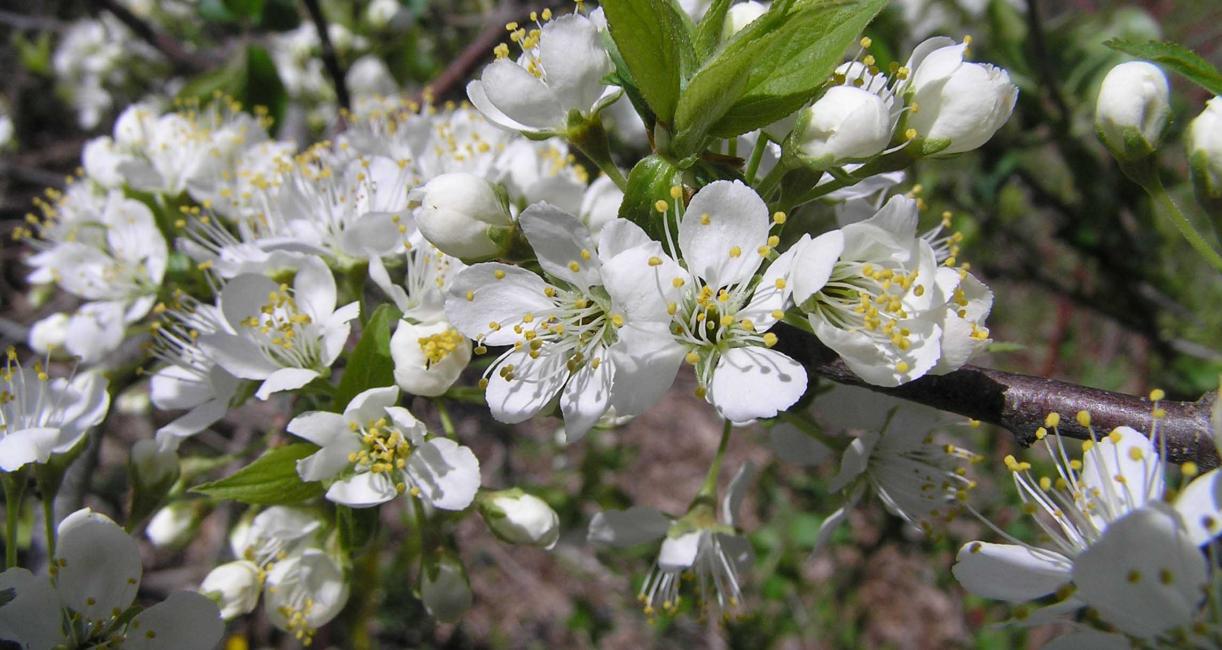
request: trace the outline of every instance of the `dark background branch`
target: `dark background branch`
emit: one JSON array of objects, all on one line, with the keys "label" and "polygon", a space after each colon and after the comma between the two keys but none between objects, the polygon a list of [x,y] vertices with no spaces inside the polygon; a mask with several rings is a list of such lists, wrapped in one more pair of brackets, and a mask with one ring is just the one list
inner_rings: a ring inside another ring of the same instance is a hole
[{"label": "dark background branch", "polygon": [[345,76],[330,38],[325,17],[319,4],[318,0],[303,0],[312,21],[318,34],[321,50],[321,57],[325,68],[332,81],[336,96],[338,106],[343,110],[351,110],[351,104]]},{"label": "dark background branch", "polygon": [[[1080,410],[1088,410],[1096,436],[1101,436],[1118,426],[1128,426],[1148,434],[1152,428],[1152,404],[1148,399],[1064,382],[968,365],[957,371],[941,376],[929,375],[895,388],[885,388],[872,385],[857,377],[835,353],[810,336],[793,331],[790,336],[782,336],[779,348],[803,364],[809,373],[840,383],[859,386],[1003,427],[1011,432],[1019,443],[1028,446],[1035,440],[1035,432],[1051,411],[1061,414],[1060,433],[1073,438],[1088,439],[1090,432],[1076,422],[1074,416]],[[1167,413],[1159,425],[1159,431],[1166,439],[1168,460],[1175,463],[1194,462],[1203,470],[1217,467],[1219,462],[1212,435],[1210,415],[1214,397],[1212,393],[1196,402],[1163,401],[1159,404]]]},{"label": "dark background branch", "polygon": [[94,0],[97,6],[113,15],[137,36],[160,52],[172,65],[176,71],[183,73],[195,73],[210,69],[214,63],[206,58],[185,50],[176,39],[159,32],[116,0]]}]

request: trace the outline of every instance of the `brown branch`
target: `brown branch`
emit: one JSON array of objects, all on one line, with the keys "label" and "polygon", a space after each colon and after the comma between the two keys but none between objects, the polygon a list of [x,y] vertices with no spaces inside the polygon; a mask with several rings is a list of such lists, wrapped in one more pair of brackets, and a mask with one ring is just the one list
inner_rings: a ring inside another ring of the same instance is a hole
[{"label": "brown branch", "polygon": [[185,50],[177,40],[158,31],[126,7],[115,0],[94,0],[96,5],[113,15],[138,37],[150,45],[163,55],[179,73],[192,73],[206,70],[211,66],[207,58]]},{"label": "brown branch", "polygon": [[338,105],[343,111],[351,110],[351,104],[345,76],[330,38],[325,17],[319,4],[318,0],[303,0],[318,35],[321,49],[321,57],[325,68],[333,84]]},{"label": "brown branch", "polygon": [[[809,373],[840,383],[863,387],[1003,427],[1011,432],[1019,443],[1028,446],[1034,441],[1036,429],[1043,425],[1048,412],[1056,412],[1062,415],[1059,431],[1070,438],[1087,439],[1091,433],[1076,422],[1074,416],[1080,409],[1090,412],[1092,426],[1098,435],[1123,424],[1147,433],[1152,427],[1151,403],[1148,399],[1064,382],[968,365],[957,371],[942,376],[926,376],[895,388],[885,388],[872,385],[857,377],[835,353],[818,342],[813,336],[794,333],[783,338],[781,348],[803,364]],[[1193,460],[1202,470],[1218,467],[1219,462],[1212,435],[1210,415],[1214,397],[1212,393],[1195,402],[1162,401],[1159,406],[1167,412],[1157,428],[1166,441],[1168,459],[1175,464]]]},{"label": "brown branch", "polygon": [[445,97],[470,76],[477,66],[487,58],[496,44],[507,37],[505,23],[523,11],[514,2],[491,14],[484,21],[485,27],[456,58],[431,81],[427,87],[431,96],[437,98]]}]

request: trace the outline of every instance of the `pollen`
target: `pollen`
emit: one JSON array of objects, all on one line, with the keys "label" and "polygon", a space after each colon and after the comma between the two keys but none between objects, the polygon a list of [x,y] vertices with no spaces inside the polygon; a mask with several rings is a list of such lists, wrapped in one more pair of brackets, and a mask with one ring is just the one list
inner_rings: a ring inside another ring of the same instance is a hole
[{"label": "pollen", "polygon": [[654,205],[655,210],[659,213],[663,213],[667,212],[668,208],[668,204],[663,200],[657,200]]},{"label": "pollen", "polygon": [[493,275],[496,280],[501,280],[505,278],[506,274],[504,270],[500,269],[495,269]]}]

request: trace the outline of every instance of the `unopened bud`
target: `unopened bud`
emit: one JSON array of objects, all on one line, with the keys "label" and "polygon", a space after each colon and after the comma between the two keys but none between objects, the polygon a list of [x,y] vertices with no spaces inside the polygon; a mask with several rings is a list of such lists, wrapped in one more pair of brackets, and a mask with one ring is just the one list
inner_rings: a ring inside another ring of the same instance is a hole
[{"label": "unopened bud", "polygon": [[539,498],[523,492],[519,488],[495,492],[481,493],[479,500],[479,510],[485,521],[494,534],[502,540],[512,544],[537,546],[549,549],[554,547],[559,537],[559,516],[546,502]]},{"label": "unopened bud", "polygon": [[215,601],[220,609],[222,618],[229,620],[253,611],[258,602],[261,590],[259,569],[254,563],[242,560],[226,563],[215,568],[206,576],[200,586],[199,591]]},{"label": "unopened bud", "polygon": [[193,537],[199,522],[199,508],[197,503],[188,501],[176,501],[158,510],[149,521],[145,531],[146,535],[154,547],[176,549],[185,546]]},{"label": "unopened bud", "polygon": [[1119,161],[1126,162],[1145,158],[1158,148],[1170,111],[1169,99],[1170,91],[1166,76],[1157,66],[1143,61],[1135,61],[1116,65],[1104,78],[1097,98],[1095,123],[1098,137]]},{"label": "unopened bud", "polygon": [[1203,204],[1217,206],[1218,211],[1222,214],[1222,97],[1214,97],[1207,102],[1205,110],[1190,123],[1186,136],[1190,167],[1195,188]]},{"label": "unopened bud", "polygon": [[421,599],[430,615],[440,622],[457,622],[472,604],[472,593],[465,570],[460,560],[451,553],[443,551],[439,556],[428,559],[421,573],[420,586]]},{"label": "unopened bud", "polygon": [[847,162],[859,161],[881,153],[891,138],[892,128],[888,108],[880,96],[862,89],[842,85],[831,88],[799,117],[792,141],[800,158],[815,169],[825,169]]},{"label": "unopened bud", "polygon": [[468,262],[492,259],[506,252],[511,242],[514,225],[505,202],[490,182],[476,175],[465,173],[451,173],[438,176],[424,186],[422,204],[417,213],[417,223],[423,236],[445,253]]},{"label": "unopened bud", "polygon": [[727,12],[723,23],[722,40],[727,40],[765,13],[769,7],[760,2],[751,0],[749,1],[733,5]]}]

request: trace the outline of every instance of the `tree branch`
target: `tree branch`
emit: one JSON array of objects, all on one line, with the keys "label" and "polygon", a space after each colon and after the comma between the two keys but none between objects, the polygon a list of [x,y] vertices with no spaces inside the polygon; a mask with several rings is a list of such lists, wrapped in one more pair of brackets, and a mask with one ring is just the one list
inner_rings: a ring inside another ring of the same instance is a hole
[{"label": "tree branch", "polygon": [[345,76],[330,38],[325,17],[317,0],[304,0],[305,5],[319,37],[321,52],[321,58],[334,87],[338,106],[344,111],[352,109]]},{"label": "tree branch", "polygon": [[[1072,438],[1089,439],[1089,431],[1077,423],[1074,416],[1080,410],[1089,411],[1096,435],[1101,435],[1122,424],[1147,433],[1152,429],[1151,403],[1148,399],[1047,379],[968,365],[957,371],[941,376],[928,375],[898,387],[885,388],[872,385],[857,377],[838,356],[811,336],[795,332],[790,336],[783,336],[778,347],[804,365],[808,372],[839,383],[859,386],[1003,427],[1011,432],[1020,444],[1028,446],[1034,442],[1036,429],[1043,425],[1046,415],[1051,412],[1061,413],[1060,433]],[[1160,406],[1166,413],[1158,428],[1166,443],[1168,459],[1173,463],[1194,462],[1204,471],[1219,466],[1210,423],[1210,414],[1215,397],[1212,392],[1196,402],[1161,401]]]},{"label": "tree branch", "polygon": [[178,41],[167,35],[160,33],[126,7],[115,0],[95,0],[96,5],[113,15],[139,38],[149,44],[164,56],[177,71],[185,73],[199,72],[210,68],[209,61],[205,58],[192,53],[182,48]]}]

